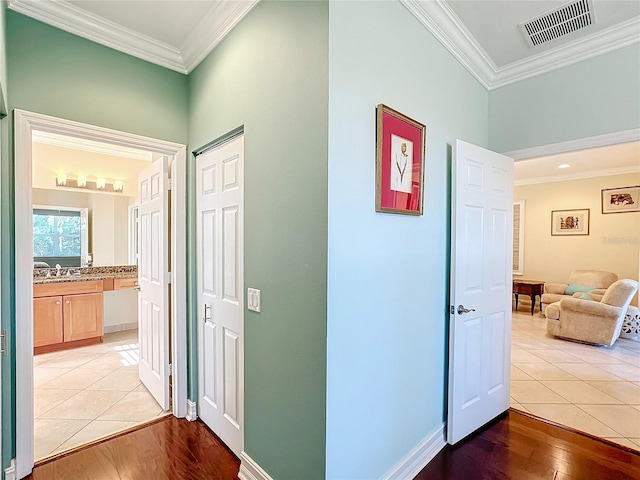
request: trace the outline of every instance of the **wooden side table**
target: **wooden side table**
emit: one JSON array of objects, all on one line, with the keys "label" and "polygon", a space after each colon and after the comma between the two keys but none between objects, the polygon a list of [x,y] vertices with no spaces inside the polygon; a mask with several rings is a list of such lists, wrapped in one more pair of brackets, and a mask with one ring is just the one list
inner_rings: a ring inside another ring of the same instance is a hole
[{"label": "wooden side table", "polygon": [[513,292],[515,296],[516,311],[518,307],[518,295],[523,294],[528,296],[532,299],[531,315],[533,315],[536,301],[536,296],[540,296],[540,304],[539,308],[542,312],[542,303],[541,298],[544,288],[544,281],[536,281],[520,279],[518,280],[513,280]]}]

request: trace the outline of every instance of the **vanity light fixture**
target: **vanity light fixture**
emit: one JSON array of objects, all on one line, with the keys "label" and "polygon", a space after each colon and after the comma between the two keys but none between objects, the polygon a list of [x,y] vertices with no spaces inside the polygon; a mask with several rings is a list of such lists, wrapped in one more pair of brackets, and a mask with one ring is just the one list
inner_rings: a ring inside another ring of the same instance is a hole
[{"label": "vanity light fixture", "polygon": [[559,167],[557,168],[564,169],[568,168],[571,166],[568,164],[562,164],[557,166]]},{"label": "vanity light fixture", "polygon": [[101,191],[107,193],[122,193],[124,188],[124,182],[121,180],[116,180],[112,183],[107,183],[106,179],[101,177],[95,181],[88,181],[86,175],[78,175],[77,179],[69,178],[66,173],[56,174],[56,186],[74,189],[79,188],[89,190]]}]

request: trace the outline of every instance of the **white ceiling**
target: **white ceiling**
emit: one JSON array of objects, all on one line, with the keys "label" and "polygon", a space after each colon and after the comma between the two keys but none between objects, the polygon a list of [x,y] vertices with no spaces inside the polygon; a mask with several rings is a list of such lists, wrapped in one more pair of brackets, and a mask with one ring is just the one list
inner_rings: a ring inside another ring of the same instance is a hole
[{"label": "white ceiling", "polygon": [[[636,0],[593,0],[596,24],[537,47],[528,47],[518,25],[532,17],[569,2],[560,0],[398,0],[489,90],[640,41],[640,2]],[[239,21],[257,4],[259,0],[66,0],[8,0],[9,8],[75,34],[182,73],[190,73]]]},{"label": "white ceiling", "polygon": [[[631,142],[614,145],[525,160],[516,161],[514,167],[514,185],[522,185],[562,181],[594,177],[635,173],[640,173],[640,142]],[[558,165],[569,164],[569,168],[559,169]]]}]

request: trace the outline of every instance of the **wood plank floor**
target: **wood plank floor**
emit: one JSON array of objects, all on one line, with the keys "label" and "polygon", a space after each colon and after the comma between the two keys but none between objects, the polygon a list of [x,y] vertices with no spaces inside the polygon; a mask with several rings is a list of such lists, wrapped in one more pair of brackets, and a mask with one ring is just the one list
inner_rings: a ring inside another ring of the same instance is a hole
[{"label": "wood plank floor", "polygon": [[167,418],[151,425],[124,435],[105,441],[36,467],[28,479],[39,480],[195,480],[201,479],[216,480],[237,480],[240,462],[201,421],[190,422],[172,417]]},{"label": "wood plank floor", "polygon": [[[640,480],[640,453],[617,447],[589,437],[533,419],[522,413],[511,411],[504,416],[454,447],[449,446],[442,450],[418,476],[415,480]],[[169,417],[152,425],[89,447],[37,467],[28,479],[45,480],[237,480],[239,461],[204,424]]]},{"label": "wood plank floor", "polygon": [[510,410],[506,415],[455,446],[446,446],[419,474],[415,480],[499,480],[504,479],[529,480],[640,480],[640,454],[624,447],[617,447],[600,440],[534,419],[523,413]]}]

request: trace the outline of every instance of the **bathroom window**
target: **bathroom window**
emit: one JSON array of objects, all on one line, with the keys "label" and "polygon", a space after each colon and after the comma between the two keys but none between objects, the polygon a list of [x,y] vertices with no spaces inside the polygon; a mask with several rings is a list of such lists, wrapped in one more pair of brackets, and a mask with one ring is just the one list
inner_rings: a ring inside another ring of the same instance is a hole
[{"label": "bathroom window", "polygon": [[58,264],[64,267],[79,267],[86,255],[87,247],[87,209],[82,209],[66,207],[38,207],[33,209],[33,240],[34,262],[41,266],[49,265],[51,268]]}]

